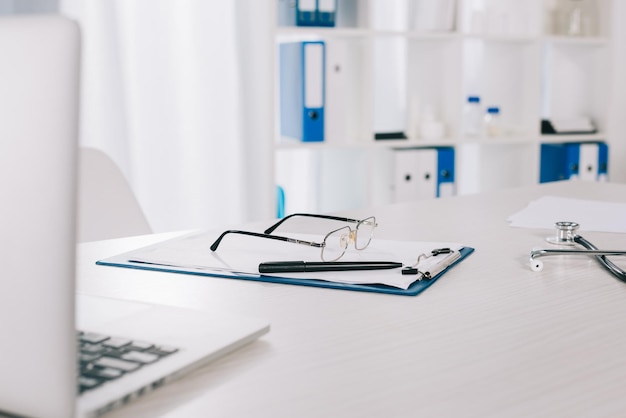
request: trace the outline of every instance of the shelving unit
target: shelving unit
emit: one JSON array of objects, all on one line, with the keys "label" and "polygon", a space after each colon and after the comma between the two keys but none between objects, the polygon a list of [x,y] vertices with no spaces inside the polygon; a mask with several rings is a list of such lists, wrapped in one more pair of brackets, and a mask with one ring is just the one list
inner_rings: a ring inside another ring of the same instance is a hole
[{"label": "shelving unit", "polygon": [[[456,151],[456,192],[463,194],[534,184],[539,181],[539,149],[542,142],[591,141],[612,141],[607,132],[610,102],[611,12],[614,0],[596,0],[597,26],[594,36],[561,36],[552,29],[554,0],[458,0],[448,28],[438,31],[424,31],[415,28],[420,0],[337,0],[337,23],[335,28],[296,27],[286,23],[284,16],[289,0],[277,0],[275,43],[297,40],[325,40],[327,47],[327,84],[326,117],[329,124],[337,123],[336,117],[345,122],[321,143],[303,143],[282,138],[277,121],[275,146],[277,183],[286,188],[287,211],[332,211],[393,202],[393,149],[452,145]],[[495,105],[501,108],[502,136],[487,138],[470,138],[463,135],[462,124],[463,106],[468,95],[479,95],[484,106]],[[570,118],[584,115],[592,118],[599,132],[592,135],[541,135],[540,124],[542,118]],[[427,108],[432,109],[446,128],[442,138],[428,139],[420,137],[418,128],[420,113]],[[403,131],[408,139],[375,140],[375,132]],[[290,206],[290,196],[300,194],[299,202]],[[278,89],[280,75],[277,67],[275,83]],[[342,71],[332,72],[337,63]]]}]

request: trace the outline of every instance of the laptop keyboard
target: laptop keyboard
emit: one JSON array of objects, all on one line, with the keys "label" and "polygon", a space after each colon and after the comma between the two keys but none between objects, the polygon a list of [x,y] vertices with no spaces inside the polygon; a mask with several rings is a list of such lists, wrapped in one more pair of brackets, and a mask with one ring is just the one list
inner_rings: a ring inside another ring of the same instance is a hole
[{"label": "laptop keyboard", "polygon": [[138,370],[178,351],[178,349],[173,347],[154,344],[142,341],[135,341],[128,339],[87,332],[77,331],[79,348],[78,352],[79,360],[78,393],[82,393],[98,387],[104,383],[121,377]]}]

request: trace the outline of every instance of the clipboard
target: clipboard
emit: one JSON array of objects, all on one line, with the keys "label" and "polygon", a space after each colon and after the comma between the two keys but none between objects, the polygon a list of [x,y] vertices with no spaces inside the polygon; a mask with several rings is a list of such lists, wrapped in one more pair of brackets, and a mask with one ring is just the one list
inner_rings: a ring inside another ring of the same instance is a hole
[{"label": "clipboard", "polygon": [[[256,273],[238,272],[227,269],[205,268],[200,266],[194,267],[182,267],[174,265],[154,264],[147,262],[131,261],[133,251],[121,254],[97,261],[97,265],[184,274],[212,277],[254,281],[270,283],[305,286],[341,290],[368,292],[408,296],[416,296],[432,285],[438,280],[449,270],[458,264],[473,252],[474,248],[465,246],[459,250],[460,257],[437,275],[429,279],[417,280],[410,285],[407,289],[403,289],[388,285],[380,284],[363,284],[343,283],[317,279],[312,272],[310,278],[305,278],[282,277],[271,275],[264,275]],[[399,268],[396,274],[401,274]],[[157,247],[159,243],[150,247]]]}]

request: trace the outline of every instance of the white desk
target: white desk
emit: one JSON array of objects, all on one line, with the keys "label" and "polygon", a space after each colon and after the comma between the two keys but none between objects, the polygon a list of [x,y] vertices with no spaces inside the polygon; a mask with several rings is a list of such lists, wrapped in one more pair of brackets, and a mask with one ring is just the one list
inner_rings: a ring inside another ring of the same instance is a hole
[{"label": "white desk", "polygon": [[[556,183],[498,193],[419,202],[351,212],[354,217],[375,215],[379,223],[377,237],[434,241],[456,241],[476,248],[476,252],[417,298],[142,271],[93,265],[94,261],[167,238],[169,234],[83,244],[79,247],[78,286],[80,292],[203,309],[225,309],[236,313],[267,318],[273,324],[270,333],[254,343],[109,415],[113,417],[161,416],[174,417],[337,417],[425,416],[506,417],[626,416],[626,285],[607,273],[592,258],[546,258],[543,273],[530,272],[528,261],[530,248],[542,246],[544,237],[554,232],[511,228],[504,219],[543,194],[626,202],[626,185],[575,183]],[[624,234],[587,233],[583,235],[603,249],[626,248]]]}]

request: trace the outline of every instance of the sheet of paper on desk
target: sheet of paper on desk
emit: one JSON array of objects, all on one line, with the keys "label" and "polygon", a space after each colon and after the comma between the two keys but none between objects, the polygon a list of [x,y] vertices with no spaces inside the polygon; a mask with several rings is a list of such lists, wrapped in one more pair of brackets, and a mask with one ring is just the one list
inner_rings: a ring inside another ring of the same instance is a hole
[{"label": "sheet of paper on desk", "polygon": [[555,222],[562,221],[578,222],[581,231],[626,233],[626,204],[619,203],[546,196],[529,203],[527,207],[512,215],[507,220],[511,226],[517,227],[553,229]]},{"label": "sheet of paper on desk", "polygon": [[[236,234],[230,234],[224,238],[217,251],[213,253],[209,247],[216,238],[215,234],[199,233],[175,239],[128,253],[128,261],[220,273],[229,273],[233,275],[259,275],[258,266],[261,262],[276,261],[320,261],[320,248]],[[433,249],[447,247],[457,251],[463,246],[457,243],[401,241],[381,240],[375,238],[365,250],[357,251],[351,245],[340,261],[391,261],[400,262],[406,265],[413,265],[421,253],[429,254]],[[340,283],[363,284],[383,284],[403,289],[407,289],[419,276],[413,275],[402,275],[399,269],[303,273],[270,274],[275,277],[326,280]],[[320,236],[289,234],[290,237],[319,242]]]}]

